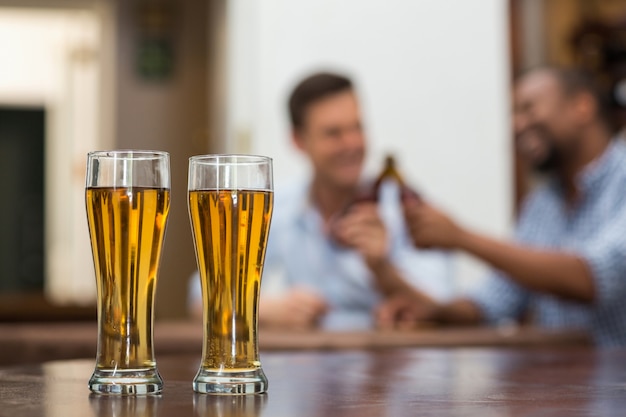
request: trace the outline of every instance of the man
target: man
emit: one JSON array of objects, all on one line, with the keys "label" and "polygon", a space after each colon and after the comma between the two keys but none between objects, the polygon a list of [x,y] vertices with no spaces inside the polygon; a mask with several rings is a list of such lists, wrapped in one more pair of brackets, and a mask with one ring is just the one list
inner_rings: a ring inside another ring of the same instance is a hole
[{"label": "man", "polygon": [[407,236],[397,191],[388,186],[382,190],[380,201],[353,203],[359,196],[366,145],[358,102],[351,80],[337,74],[319,73],[305,79],[297,85],[288,101],[293,143],[309,160],[312,170],[311,180],[288,190],[276,189],[274,210],[265,263],[259,315],[260,325],[288,328],[308,328],[318,326],[328,329],[350,329],[370,327],[373,323],[373,309],[382,299],[406,292],[418,286],[432,297],[442,299],[450,291],[448,267],[445,255],[433,252],[417,253]]},{"label": "man", "polygon": [[626,145],[619,139],[612,140],[610,124],[606,120],[601,98],[587,78],[578,71],[544,68],[525,73],[516,83],[514,125],[518,151],[539,171],[547,175],[546,182],[527,198],[520,214],[514,243],[496,240],[461,226],[430,204],[406,201],[405,214],[415,246],[422,247],[462,250],[490,264],[496,271],[484,285],[466,297],[442,304],[416,291],[410,297],[396,298],[380,308],[377,319],[384,327],[401,320],[435,320],[443,323],[472,324],[484,321],[492,323],[513,318],[528,317],[537,324],[549,328],[576,328],[590,331],[599,346],[626,345]]}]

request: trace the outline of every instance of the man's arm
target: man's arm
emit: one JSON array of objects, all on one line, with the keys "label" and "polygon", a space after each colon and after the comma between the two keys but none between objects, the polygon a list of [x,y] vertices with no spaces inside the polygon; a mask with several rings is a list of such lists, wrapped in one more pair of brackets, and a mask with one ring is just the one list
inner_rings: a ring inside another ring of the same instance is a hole
[{"label": "man's arm", "polygon": [[595,290],[591,272],[584,261],[575,255],[562,252],[534,249],[500,241],[465,230],[460,237],[458,248],[484,260],[497,269],[501,270],[521,285],[529,289],[591,304],[595,298]]},{"label": "man's arm", "polygon": [[434,322],[452,325],[474,325],[483,321],[483,316],[479,307],[472,301],[468,299],[459,299],[444,303],[439,303],[417,290],[413,290],[407,293],[393,297],[383,303],[377,308],[376,315],[377,325],[382,328],[411,327],[417,322]]},{"label": "man's arm", "polygon": [[320,319],[324,316],[328,309],[328,306],[322,297],[316,294],[312,291],[301,288],[291,288],[281,295],[261,297],[259,308],[259,325],[262,327],[278,327],[284,329],[304,329],[313,328],[317,326]]},{"label": "man's arm", "polygon": [[410,203],[405,204],[405,214],[414,243],[419,247],[437,247],[462,250],[479,258],[506,274],[515,281],[528,289],[588,303],[592,303],[596,297],[592,274],[585,261],[573,254],[551,250],[541,250],[496,240],[468,230],[458,225],[444,214],[426,203]]},{"label": "man's arm", "polygon": [[391,297],[397,294],[405,294],[413,291],[414,287],[406,281],[400,272],[391,262],[387,257],[374,262],[366,262],[375,279],[375,283],[379,291],[386,297]]}]

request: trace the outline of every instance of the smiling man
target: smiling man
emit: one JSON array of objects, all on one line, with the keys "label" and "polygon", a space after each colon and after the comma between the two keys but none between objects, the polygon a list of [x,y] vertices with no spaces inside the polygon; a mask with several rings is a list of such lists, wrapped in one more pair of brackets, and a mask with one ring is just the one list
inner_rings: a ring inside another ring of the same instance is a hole
[{"label": "smiling man", "polygon": [[444,323],[470,324],[486,321],[491,323],[529,316],[537,325],[549,328],[587,329],[593,335],[597,344],[603,346],[626,345],[626,205],[626,146],[621,139],[613,139],[601,98],[585,74],[572,70],[542,68],[524,74],[516,83],[514,94],[515,107],[514,126],[518,150],[538,172],[545,175],[546,181],[527,198],[520,214],[514,242],[499,241],[475,232],[458,224],[442,212],[425,203],[407,201],[404,214],[416,247],[441,248],[464,251],[490,264],[496,271],[484,285],[465,297],[446,303],[437,302],[415,290],[410,297],[398,297],[381,307],[378,318],[382,326],[404,320],[434,320]]},{"label": "smiling man", "polygon": [[293,143],[307,157],[311,167],[311,177],[307,182],[276,190],[274,210],[265,263],[259,315],[260,325],[287,328],[364,329],[372,326],[374,308],[383,300],[416,288],[439,300],[448,296],[451,288],[448,263],[445,255],[433,251],[423,252],[414,248],[406,232],[397,191],[392,186],[384,188],[379,202],[369,201],[355,203],[364,184],[362,172],[367,146],[357,96],[351,80],[338,74],[318,73],[305,78],[293,90],[288,103]]}]

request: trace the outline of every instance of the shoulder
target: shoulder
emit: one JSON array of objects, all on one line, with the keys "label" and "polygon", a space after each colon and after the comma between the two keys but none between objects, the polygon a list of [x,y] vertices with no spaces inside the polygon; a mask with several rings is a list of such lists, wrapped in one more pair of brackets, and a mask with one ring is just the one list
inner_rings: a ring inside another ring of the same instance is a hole
[{"label": "shoulder", "polygon": [[276,186],[274,192],[274,203],[272,225],[276,225],[280,223],[289,223],[290,219],[294,219],[303,209],[306,205],[308,201],[309,182],[301,180],[293,180]]},{"label": "shoulder", "polygon": [[622,161],[622,162],[626,162],[626,141],[623,137],[618,137],[613,139],[610,145],[612,153],[614,154],[614,157]]},{"label": "shoulder", "polygon": [[611,145],[611,157],[608,162],[609,166],[609,181],[621,184],[626,182],[626,142],[622,139],[614,139],[614,141]]},{"label": "shoulder", "polygon": [[555,179],[541,179],[532,189],[521,202],[520,211],[520,219],[537,212],[543,212],[552,210],[559,207],[562,203],[562,197],[559,185],[557,183]]},{"label": "shoulder", "polygon": [[562,207],[563,203],[558,187],[555,182],[548,181],[539,185],[530,193],[526,197],[522,202],[517,219],[515,229],[515,235],[517,240],[522,241],[533,239],[538,236],[544,236],[546,231],[550,229],[561,221],[562,215]]},{"label": "shoulder", "polygon": [[298,201],[303,199],[306,194],[306,190],[308,189],[308,184],[302,181],[290,181],[276,186],[274,190],[274,198],[275,202],[279,202],[283,204],[292,204]]},{"label": "shoulder", "polygon": [[621,139],[614,139],[608,150],[595,165],[591,166],[588,176],[583,178],[585,187],[593,207],[597,213],[603,213],[606,215],[612,212],[625,210],[626,206],[626,193],[622,192],[626,189],[626,143]]}]

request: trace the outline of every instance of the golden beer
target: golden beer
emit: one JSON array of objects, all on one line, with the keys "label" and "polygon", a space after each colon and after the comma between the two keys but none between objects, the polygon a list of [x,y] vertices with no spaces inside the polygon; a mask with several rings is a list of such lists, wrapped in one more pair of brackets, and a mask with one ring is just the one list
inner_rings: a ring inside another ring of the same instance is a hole
[{"label": "golden beer", "polygon": [[170,203],[169,190],[161,188],[129,187],[118,188],[108,187],[87,187],[86,192],[86,204],[97,283],[99,335],[96,370],[111,372],[114,377],[116,370],[132,370],[140,372],[156,368],[152,342],[153,309],[157,273]]},{"label": "golden beer", "polygon": [[254,190],[189,190],[189,210],[203,294],[204,343],[201,369],[218,371],[224,374],[260,370],[261,366],[258,353],[257,338],[258,303],[265,252],[273,206],[273,192]]}]

